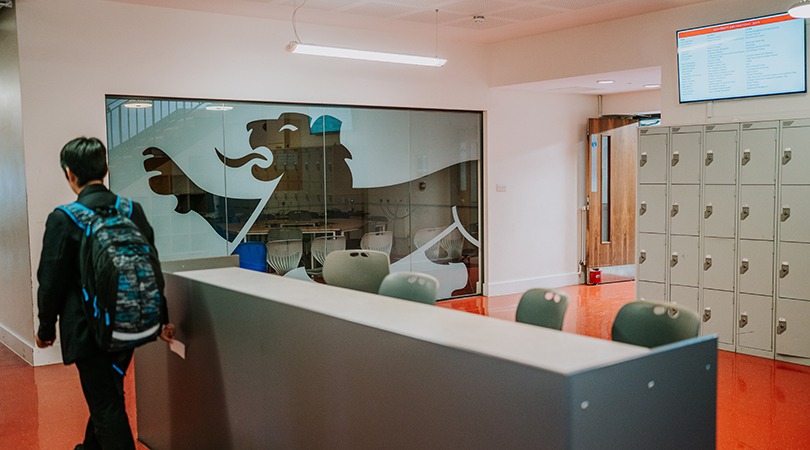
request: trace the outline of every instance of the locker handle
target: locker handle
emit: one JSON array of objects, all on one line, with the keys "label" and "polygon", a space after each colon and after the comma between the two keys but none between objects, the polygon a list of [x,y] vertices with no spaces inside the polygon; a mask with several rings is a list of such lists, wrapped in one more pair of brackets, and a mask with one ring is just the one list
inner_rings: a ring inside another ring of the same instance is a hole
[{"label": "locker handle", "polygon": [[710,307],[706,307],[704,310],[703,317],[703,322],[708,322],[711,318],[711,309]]},{"label": "locker handle", "polygon": [[679,208],[678,203],[673,203],[671,210],[671,217],[675,217],[678,213],[679,212]]},{"label": "locker handle", "polygon": [[741,220],[745,220],[750,214],[750,209],[748,205],[744,205],[742,208],[740,219]]},{"label": "locker handle", "polygon": [[713,212],[713,206],[710,204],[709,203],[706,207],[704,215],[704,218],[708,219],[712,214]]},{"label": "locker handle", "polygon": [[678,263],[678,254],[677,252],[673,252],[671,258],[671,263],[670,261],[671,267],[675,267]]},{"label": "locker handle", "polygon": [[641,168],[642,167],[646,165],[645,164],[647,163],[647,154],[646,152],[642,152],[639,164]]},{"label": "locker handle", "polygon": [[739,324],[739,328],[744,328],[748,323],[748,317],[747,312],[743,312],[740,317]]},{"label": "locker handle", "polygon": [[708,150],[706,155],[705,164],[707,166],[708,166],[713,162],[714,158],[713,152],[712,150]]},{"label": "locker handle", "polygon": [[749,260],[746,258],[744,258],[741,263],[740,270],[740,274],[744,274],[748,271],[749,267]]},{"label": "locker handle", "polygon": [[782,159],[782,164],[785,165],[791,160],[792,156],[792,152],[791,148],[787,147],[789,148],[785,148]]},{"label": "locker handle", "polygon": [[711,255],[706,255],[704,265],[704,271],[706,271],[710,269],[712,265],[712,259]]},{"label": "locker handle", "polygon": [[778,335],[780,335],[786,331],[787,326],[786,319],[780,317],[778,320],[778,324],[777,329],[776,331]]},{"label": "locker handle", "polygon": [[642,201],[640,205],[639,214],[640,216],[645,214],[647,210],[647,205],[645,201]]},{"label": "locker handle", "polygon": [[674,151],[672,155],[671,165],[673,166],[673,167],[677,165],[679,161],[679,153],[678,151]]},{"label": "locker handle", "polygon": [[741,162],[743,166],[748,164],[750,162],[751,158],[751,153],[750,149],[745,149],[743,152],[742,162]]},{"label": "locker handle", "polygon": [[641,264],[645,262],[646,260],[646,252],[645,250],[641,250],[639,256],[639,264]]},{"label": "locker handle", "polygon": [[779,274],[780,278],[785,278],[789,273],[789,264],[786,260],[781,263],[781,266]]},{"label": "locker handle", "polygon": [[790,216],[790,207],[786,205],[787,206],[783,206],[782,213],[780,218],[782,222],[785,222]]}]

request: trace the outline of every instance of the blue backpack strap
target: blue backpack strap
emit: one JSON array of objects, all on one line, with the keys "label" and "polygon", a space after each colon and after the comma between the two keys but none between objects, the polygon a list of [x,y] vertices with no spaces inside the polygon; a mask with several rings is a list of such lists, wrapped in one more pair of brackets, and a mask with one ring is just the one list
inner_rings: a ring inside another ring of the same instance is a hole
[{"label": "blue backpack strap", "polygon": [[83,205],[77,202],[74,202],[57,208],[64,212],[84,231],[91,222],[95,212]]},{"label": "blue backpack strap", "polygon": [[116,204],[115,205],[115,209],[119,211],[123,215],[129,218],[131,218],[133,207],[132,201],[128,199],[117,196]]}]

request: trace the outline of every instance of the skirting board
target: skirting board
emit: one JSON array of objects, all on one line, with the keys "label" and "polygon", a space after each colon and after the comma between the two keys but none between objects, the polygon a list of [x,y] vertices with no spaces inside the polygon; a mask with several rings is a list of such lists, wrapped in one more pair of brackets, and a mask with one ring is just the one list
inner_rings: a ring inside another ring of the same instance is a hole
[{"label": "skirting board", "polygon": [[14,333],[7,329],[0,323],[0,343],[3,344],[31,365],[34,365],[34,350],[32,346],[21,339]]},{"label": "skirting board", "polygon": [[535,288],[554,288],[572,285],[579,284],[579,275],[575,272],[570,273],[527,279],[490,283],[484,283],[483,288],[483,295],[488,296],[506,295],[526,292],[527,290]]}]

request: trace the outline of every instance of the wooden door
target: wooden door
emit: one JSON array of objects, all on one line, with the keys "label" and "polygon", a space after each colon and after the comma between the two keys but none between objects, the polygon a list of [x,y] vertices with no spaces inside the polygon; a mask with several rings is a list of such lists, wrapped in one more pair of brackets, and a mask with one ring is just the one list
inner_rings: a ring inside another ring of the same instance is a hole
[{"label": "wooden door", "polygon": [[637,146],[637,120],[627,119],[589,119],[589,139],[587,189],[587,202],[588,208],[586,265],[588,269],[616,266],[631,265],[635,263],[635,228],[636,176],[635,170]]}]

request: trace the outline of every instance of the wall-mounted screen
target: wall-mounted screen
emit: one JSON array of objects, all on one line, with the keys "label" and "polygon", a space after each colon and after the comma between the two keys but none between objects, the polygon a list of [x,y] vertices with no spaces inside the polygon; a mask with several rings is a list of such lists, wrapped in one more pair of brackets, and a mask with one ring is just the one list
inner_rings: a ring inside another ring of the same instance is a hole
[{"label": "wall-mounted screen", "polygon": [[678,31],[677,36],[679,88],[680,103],[806,92],[806,43],[804,19],[795,19],[786,13]]}]

